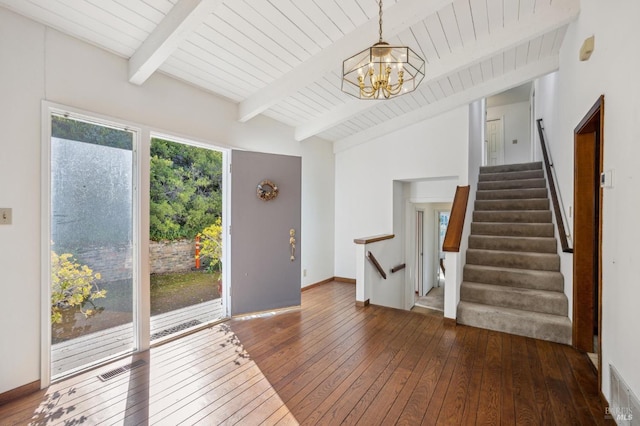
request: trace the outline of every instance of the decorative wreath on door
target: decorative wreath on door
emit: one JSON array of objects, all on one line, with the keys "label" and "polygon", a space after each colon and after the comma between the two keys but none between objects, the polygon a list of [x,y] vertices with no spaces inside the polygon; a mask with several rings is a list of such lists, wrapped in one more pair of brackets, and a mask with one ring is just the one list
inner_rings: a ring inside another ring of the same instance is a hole
[{"label": "decorative wreath on door", "polygon": [[265,201],[274,200],[277,196],[279,191],[277,185],[271,181],[265,179],[260,182],[257,186],[257,195],[261,200]]}]

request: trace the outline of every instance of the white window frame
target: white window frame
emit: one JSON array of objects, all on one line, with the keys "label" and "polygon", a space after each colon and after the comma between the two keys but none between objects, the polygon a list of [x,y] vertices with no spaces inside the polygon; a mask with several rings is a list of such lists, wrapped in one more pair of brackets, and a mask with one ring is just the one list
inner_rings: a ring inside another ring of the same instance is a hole
[{"label": "white window frame", "polygon": [[[141,211],[148,210],[148,189],[141,185],[141,157],[140,152],[141,142],[145,140],[142,128],[135,124],[47,101],[43,101],[41,111],[42,117],[41,165],[41,277],[41,388],[47,388],[51,383],[51,318],[50,314],[51,292],[51,263],[50,259],[51,245],[51,135],[52,114],[60,115],[109,127],[126,130],[133,133],[132,157],[133,161],[132,179],[133,187],[133,204],[132,219],[133,231],[132,246],[134,291],[133,296],[134,328],[134,352],[146,349],[142,337],[144,327],[144,312],[147,311],[147,332],[149,327],[149,304],[142,295],[141,265],[145,264],[145,250],[148,254],[148,237],[146,242],[141,233]],[[144,191],[147,195],[146,207],[144,203]],[[145,232],[148,236],[148,225]],[[147,292],[149,286],[147,281]]]}]

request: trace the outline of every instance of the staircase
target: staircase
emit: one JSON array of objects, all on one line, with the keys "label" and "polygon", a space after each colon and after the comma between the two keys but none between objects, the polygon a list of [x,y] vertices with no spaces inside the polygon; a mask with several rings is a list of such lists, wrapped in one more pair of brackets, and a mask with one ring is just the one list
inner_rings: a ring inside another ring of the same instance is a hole
[{"label": "staircase", "polygon": [[563,291],[564,284],[556,242],[542,164],[538,162],[510,165],[481,167],[470,235],[457,314],[457,323],[567,344],[571,343],[571,323],[568,317],[568,301]]}]

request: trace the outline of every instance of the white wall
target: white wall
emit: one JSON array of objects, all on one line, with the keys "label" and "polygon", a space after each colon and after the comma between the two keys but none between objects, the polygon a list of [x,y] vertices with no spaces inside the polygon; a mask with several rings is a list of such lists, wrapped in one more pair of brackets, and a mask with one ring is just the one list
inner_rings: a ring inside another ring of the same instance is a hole
[{"label": "white wall", "polygon": [[468,130],[468,107],[462,107],[425,121],[335,154],[335,276],[355,278],[355,251],[354,238],[393,233],[392,213],[393,203],[393,180],[405,181],[426,178],[466,175]]},{"label": "white wall", "polygon": [[[466,255],[471,228],[479,176],[479,171],[484,159],[485,122],[486,100],[482,99],[469,104],[467,109],[468,119],[468,142],[467,146],[468,156],[466,164],[466,174],[461,177],[459,185],[469,185],[470,189],[459,253],[445,253],[445,264],[449,271],[453,265],[456,269],[455,274],[450,274],[446,276],[444,315],[448,318],[455,318],[460,297],[460,291],[463,278],[463,269],[466,262]],[[448,291],[451,287],[455,291]]]},{"label": "white wall", "polygon": [[[603,298],[602,358],[603,393],[609,399],[609,364],[613,364],[636,395],[640,395],[640,370],[637,359],[640,349],[640,335],[634,328],[640,321],[640,286],[638,280],[640,269],[638,258],[640,195],[637,184],[640,180],[640,138],[637,128],[640,118],[640,82],[637,71],[640,67],[640,57],[635,54],[640,34],[637,18],[640,14],[640,2],[633,0],[620,0],[608,2],[593,0],[582,0],[580,18],[569,26],[560,54],[560,69],[556,75],[538,80],[536,91],[537,118],[543,117],[560,183],[562,194],[572,198],[573,190],[573,130],[601,94],[605,94],[604,131],[604,169],[614,171],[614,188],[604,190],[603,215]],[[582,63],[577,58],[583,39],[595,34],[595,50],[590,60]],[[565,286],[571,286],[571,281],[565,279]]]},{"label": "white wall", "polygon": [[0,111],[2,134],[0,145],[0,206],[13,208],[13,225],[0,225],[0,285],[4,301],[0,314],[0,393],[39,379],[40,341],[40,173],[40,106],[44,91],[44,48],[43,44],[44,28],[0,9],[0,95]]},{"label": "white wall", "polygon": [[[499,119],[503,118],[503,126],[504,132],[503,136],[504,146],[504,164],[513,164],[527,162],[531,161],[531,136],[530,113],[530,106],[529,102],[520,102],[516,103],[486,108],[487,114],[487,120]],[[518,140],[515,145],[512,140]]]},{"label": "white wall", "polygon": [[[403,263],[406,263],[404,237],[403,233],[405,228],[405,201],[408,190],[405,182],[395,181],[392,184],[392,213],[393,221],[390,233],[394,234],[395,238],[365,245],[368,252],[370,250],[386,272],[387,278],[383,279],[368,261],[367,268],[370,293],[370,303],[400,309],[406,309],[408,303],[412,302],[408,297],[406,290],[406,268],[394,273],[389,272],[392,268]],[[355,243],[353,247],[355,252]]]},{"label": "white wall", "polygon": [[[573,197],[573,136],[570,134],[571,141],[565,140],[562,146],[556,139],[556,132],[559,122],[556,107],[556,89],[559,75],[558,71],[536,80],[534,85],[536,92],[536,119],[542,118],[546,141],[549,148],[549,154],[557,176],[556,187],[561,204],[560,208],[564,209],[566,221],[564,225],[568,233],[573,237],[573,218],[568,214],[572,211]],[[562,251],[557,229],[557,218],[553,212],[554,232],[557,239],[557,249],[560,256],[560,271],[563,275],[564,281],[564,292],[568,299],[568,307],[569,317],[572,318],[573,306],[573,255]],[[535,153],[538,161],[543,161],[541,148],[536,122],[535,145]],[[560,136],[561,139],[567,139],[567,136]],[[557,163],[555,156],[559,156]],[[570,146],[570,152],[566,150]]]},{"label": "white wall", "polygon": [[333,146],[329,143],[317,138],[301,143],[294,141],[294,129],[263,116],[259,116],[244,124],[236,122],[237,105],[158,73],[154,74],[142,87],[128,83],[126,60],[31,21],[0,7],[0,112],[3,136],[0,140],[0,207],[13,207],[13,225],[0,227],[0,287],[6,302],[0,312],[1,335],[0,356],[0,393],[40,379],[40,258],[39,254],[40,228],[40,199],[41,100],[45,100],[140,124],[161,132],[222,146],[301,156],[303,163],[303,228],[300,236],[303,267],[308,270],[303,286],[333,276],[333,217],[334,213],[333,174]]},{"label": "white wall", "polygon": [[413,203],[431,203],[448,202],[452,200],[456,190],[457,185],[460,185],[459,176],[447,176],[431,179],[409,182],[409,201]]},{"label": "white wall", "polygon": [[302,226],[303,232],[301,236],[302,264],[303,273],[302,287],[313,284],[334,276],[334,158],[331,144],[317,140],[309,142],[305,141],[301,143],[302,153]]}]

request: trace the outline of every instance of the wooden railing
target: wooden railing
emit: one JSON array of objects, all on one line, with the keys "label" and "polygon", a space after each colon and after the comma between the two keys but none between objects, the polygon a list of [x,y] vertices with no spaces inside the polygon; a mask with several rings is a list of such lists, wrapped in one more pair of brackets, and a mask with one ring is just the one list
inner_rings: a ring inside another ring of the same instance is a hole
[{"label": "wooden railing", "polygon": [[549,154],[542,124],[543,119],[537,119],[537,125],[541,147],[551,197],[559,235],[562,251],[566,253],[573,253],[573,248],[569,246],[569,241],[564,222],[564,212],[560,205],[561,203],[561,199],[556,188],[555,175],[552,171],[554,166]]},{"label": "wooden railing", "polygon": [[398,265],[392,268],[391,271],[393,273],[397,272],[405,268],[406,266],[407,265],[403,263],[403,264]]},{"label": "wooden railing", "polygon": [[462,236],[466,212],[470,189],[470,186],[457,186],[451,211],[448,225],[443,244],[443,251],[448,252],[459,252]]},{"label": "wooden railing", "polygon": [[376,242],[394,238],[396,236],[393,234],[380,234],[382,235],[378,235],[367,237],[358,238],[354,239],[354,243],[359,244],[370,244]]},{"label": "wooden railing", "polygon": [[369,251],[367,253],[367,257],[368,259],[373,265],[382,277],[382,278],[387,279],[387,276],[384,270],[373,254]]}]

